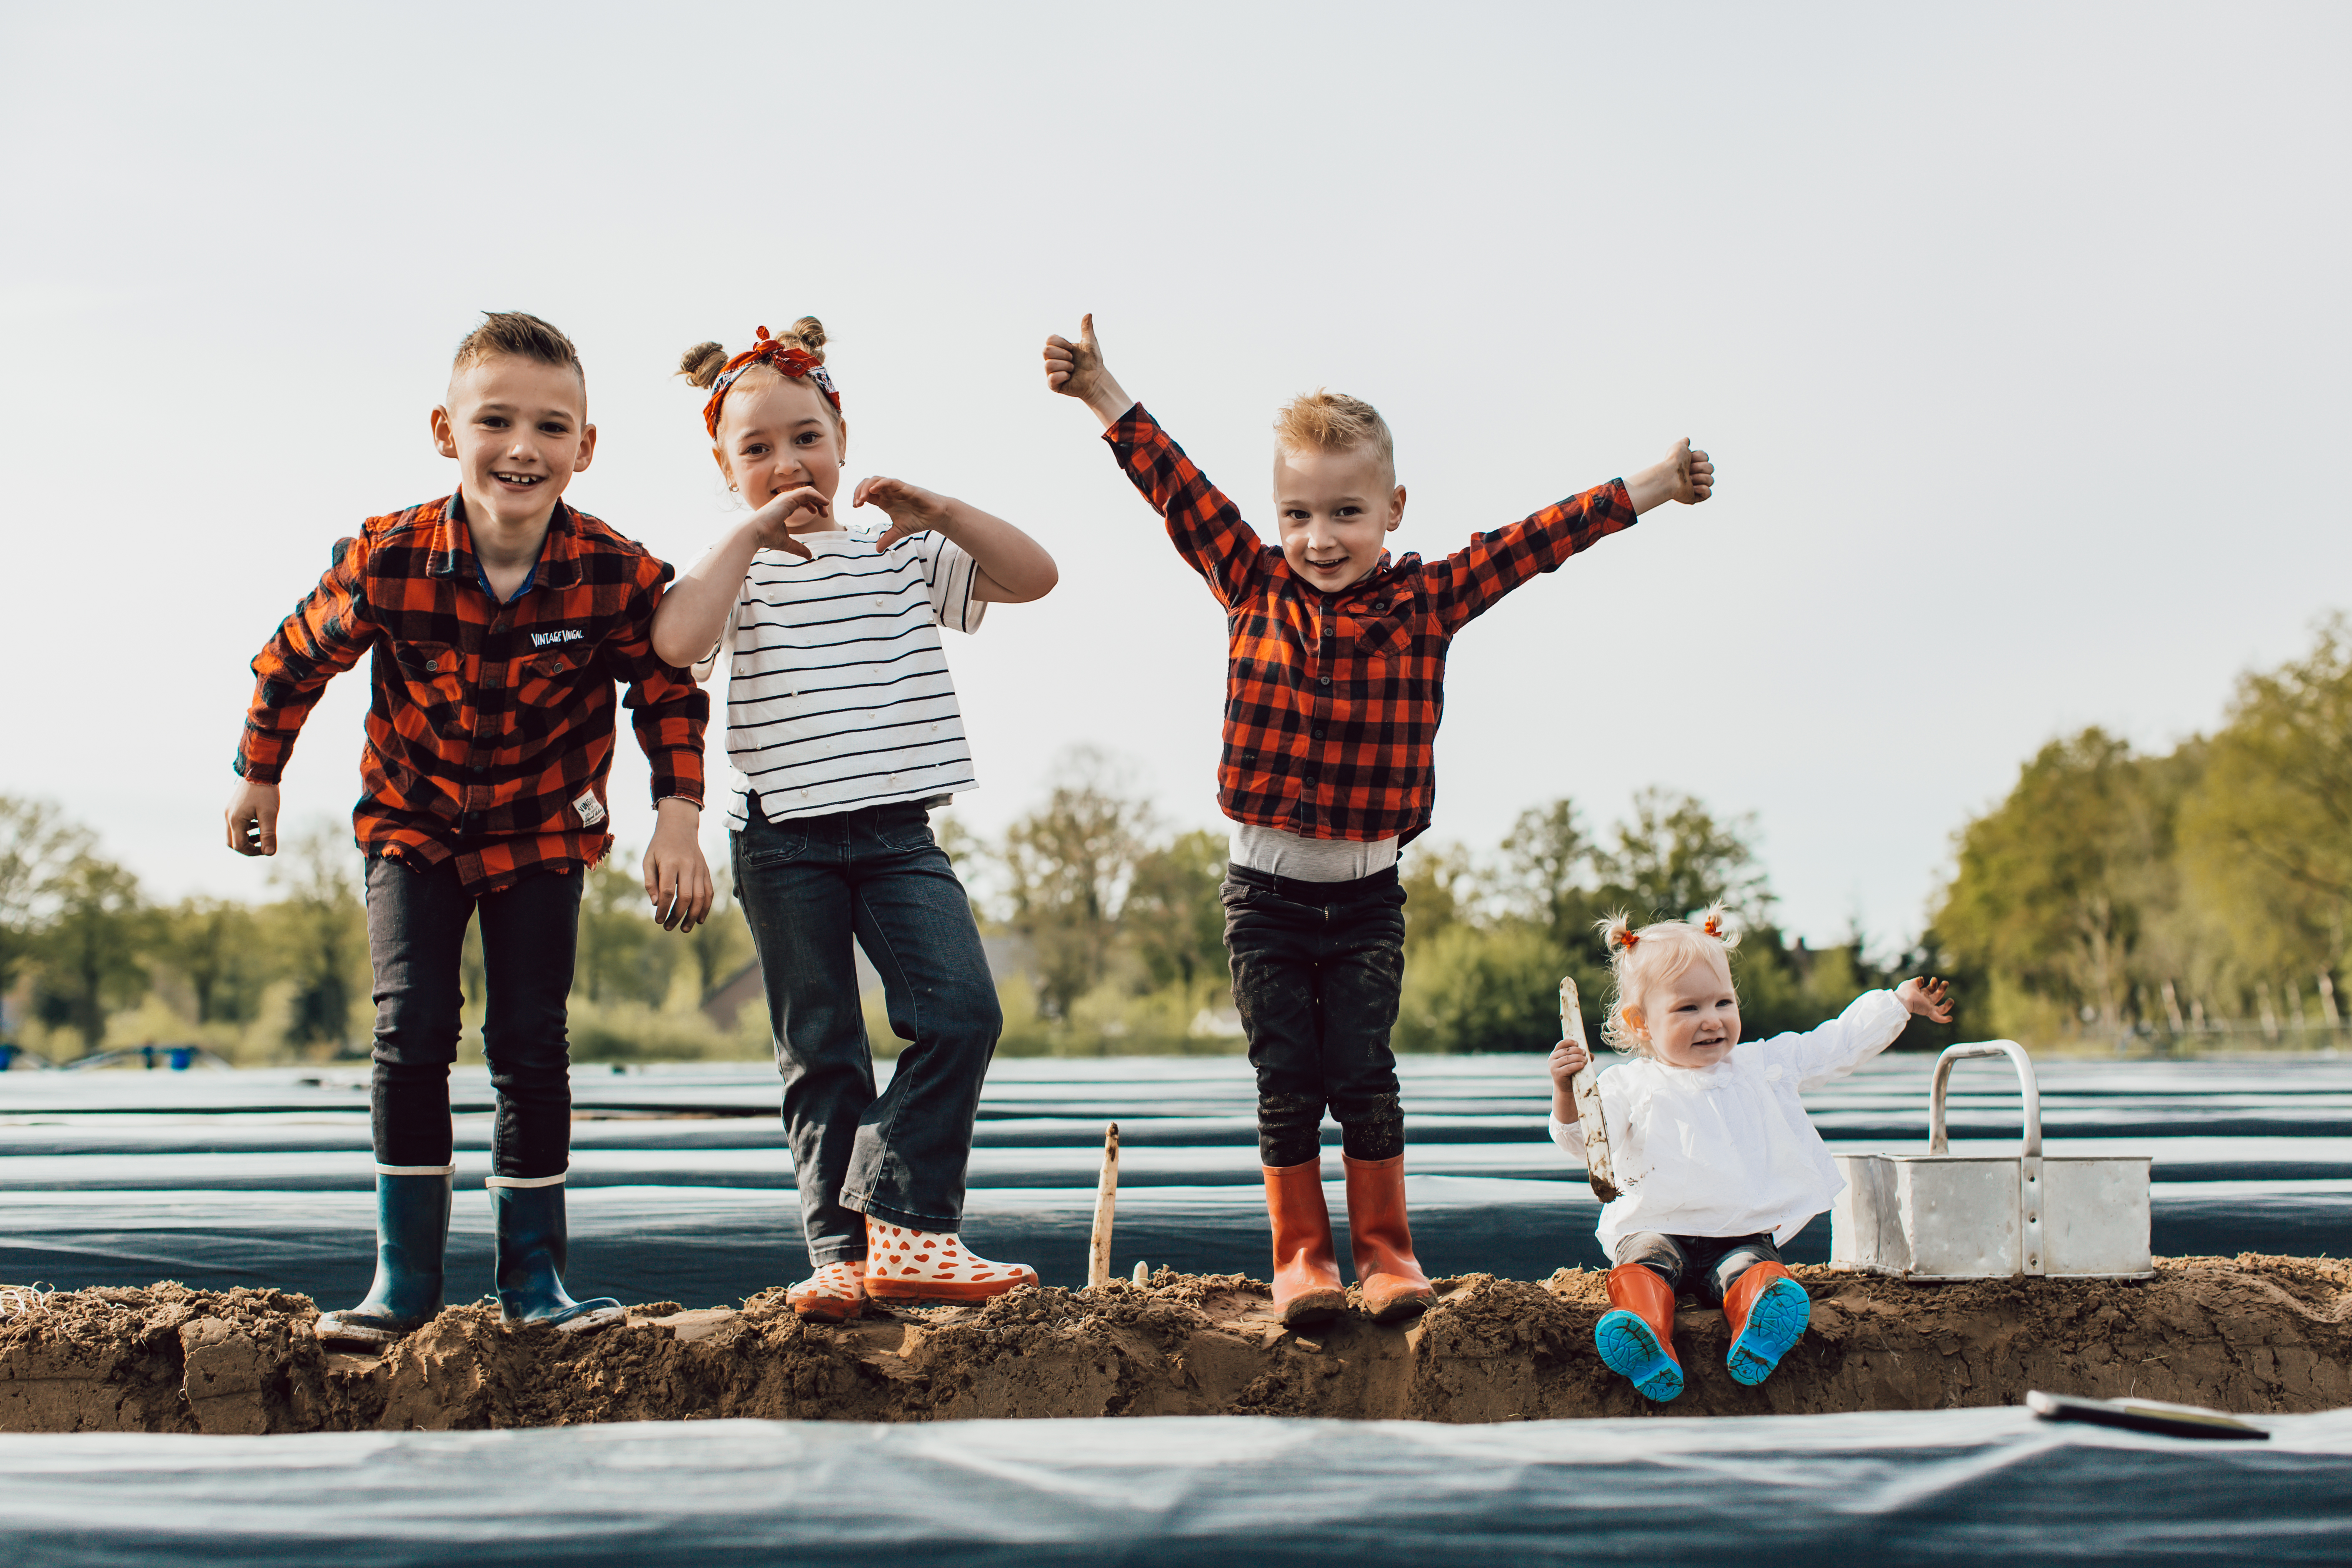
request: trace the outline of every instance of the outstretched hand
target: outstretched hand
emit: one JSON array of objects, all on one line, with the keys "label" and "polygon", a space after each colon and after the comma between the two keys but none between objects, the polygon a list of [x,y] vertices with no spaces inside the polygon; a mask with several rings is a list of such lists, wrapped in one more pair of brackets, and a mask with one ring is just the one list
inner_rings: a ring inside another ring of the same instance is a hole
[{"label": "outstretched hand", "polygon": [[891,478],[877,476],[861,480],[854,492],[853,506],[875,505],[891,518],[891,526],[875,543],[879,552],[912,535],[940,529],[950,516],[947,499],[922,488]]},{"label": "outstretched hand", "polygon": [[1084,401],[1107,427],[1134,404],[1108,372],[1089,313],[1082,316],[1076,342],[1057,335],[1049,335],[1043,352],[1048,390]]},{"label": "outstretched hand", "polygon": [[1896,988],[1895,994],[1912,1015],[1927,1018],[1937,1023],[1949,1023],[1953,1016],[1953,1005],[1949,999],[1948,982],[1933,977],[1912,977]]}]

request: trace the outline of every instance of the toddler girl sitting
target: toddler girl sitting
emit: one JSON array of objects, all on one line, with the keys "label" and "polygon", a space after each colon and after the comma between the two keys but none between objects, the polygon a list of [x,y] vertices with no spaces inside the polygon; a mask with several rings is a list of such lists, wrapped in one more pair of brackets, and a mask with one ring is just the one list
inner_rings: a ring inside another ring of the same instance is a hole
[{"label": "toddler girl sitting", "polygon": [[[1612,1310],[1595,1326],[1596,1345],[1604,1362],[1654,1402],[1674,1399],[1685,1382],[1670,1340],[1676,1291],[1688,1274],[1703,1304],[1722,1306],[1732,1335],[1727,1366],[1739,1384],[1761,1383],[1802,1334],[1811,1312],[1807,1294],[1782,1265],[1778,1248],[1829,1206],[1843,1183],[1799,1096],[1848,1072],[1895,1041],[1914,1014],[1945,1023],[1952,1016],[1944,982],[1913,977],[1893,991],[1868,991],[1820,1027],[1740,1046],[1740,1019],[1719,906],[1696,925],[1675,920],[1633,930],[1622,915],[1602,924],[1616,984],[1602,1026],[1606,1041],[1637,1058],[1603,1073],[1598,1085],[1619,1196],[1604,1207],[1596,1234],[1614,1262],[1607,1281]],[[1585,1153],[1570,1081],[1591,1058],[1581,1046],[1562,1040],[1550,1056],[1552,1140],[1580,1160]]]}]

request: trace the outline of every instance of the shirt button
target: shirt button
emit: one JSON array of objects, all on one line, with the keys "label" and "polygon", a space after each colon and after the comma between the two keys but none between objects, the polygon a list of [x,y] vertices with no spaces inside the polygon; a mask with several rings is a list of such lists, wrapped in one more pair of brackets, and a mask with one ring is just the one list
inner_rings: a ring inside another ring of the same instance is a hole
[{"label": "shirt button", "polygon": [[1330,685],[1332,678],[1327,674],[1319,678],[1320,684],[1327,686]]},{"label": "shirt button", "polygon": [[1313,731],[1313,738],[1319,741],[1325,739],[1326,735],[1325,730],[1321,728],[1318,728]]}]

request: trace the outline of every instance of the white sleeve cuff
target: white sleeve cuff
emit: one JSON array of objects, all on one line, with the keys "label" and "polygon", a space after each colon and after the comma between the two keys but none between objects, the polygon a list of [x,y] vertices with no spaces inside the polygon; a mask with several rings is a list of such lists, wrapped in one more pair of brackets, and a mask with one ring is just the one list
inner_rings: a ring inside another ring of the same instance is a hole
[{"label": "white sleeve cuff", "polygon": [[1564,1123],[1548,1115],[1549,1130],[1551,1140],[1555,1144],[1582,1158],[1584,1153],[1584,1144],[1580,1123]]}]

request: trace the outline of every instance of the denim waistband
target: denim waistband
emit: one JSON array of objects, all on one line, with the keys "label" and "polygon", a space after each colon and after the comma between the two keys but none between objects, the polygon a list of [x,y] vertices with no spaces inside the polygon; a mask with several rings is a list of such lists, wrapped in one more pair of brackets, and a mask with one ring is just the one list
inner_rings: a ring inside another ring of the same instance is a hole
[{"label": "denim waistband", "polygon": [[1328,882],[1304,880],[1284,877],[1228,862],[1228,879],[1273,892],[1289,901],[1315,905],[1331,906],[1350,902],[1398,884],[1398,867],[1393,864],[1368,877],[1345,881]]}]

